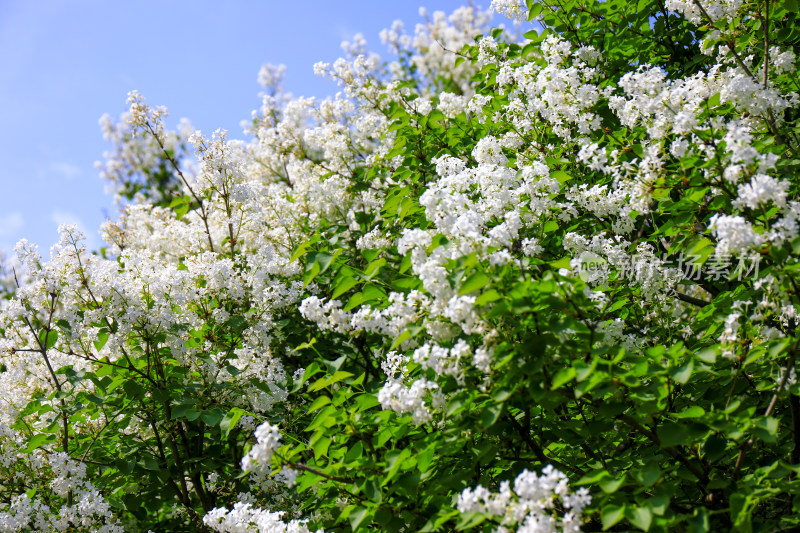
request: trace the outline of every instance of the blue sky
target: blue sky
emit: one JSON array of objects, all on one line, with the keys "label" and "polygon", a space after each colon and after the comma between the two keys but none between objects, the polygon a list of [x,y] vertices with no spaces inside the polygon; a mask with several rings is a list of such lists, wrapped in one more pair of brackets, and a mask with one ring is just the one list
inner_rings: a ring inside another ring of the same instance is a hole
[{"label": "blue sky", "polygon": [[396,19],[403,20],[409,33],[419,20],[418,7],[450,13],[467,0],[303,0],[285,1],[173,0],[124,2],[112,0],[0,0],[0,187],[0,249],[10,252],[20,237],[38,243],[44,256],[57,238],[58,223],[78,223],[93,248],[101,245],[97,230],[106,217],[116,218],[116,211],[93,164],[111,147],[103,140],[97,121],[105,112],[117,117],[125,108],[127,92],[136,88],[151,104],[169,108],[168,126],[174,127],[180,117],[189,118],[194,127],[208,133],[218,128],[228,129],[230,138],[242,138],[240,122],[259,106],[257,76],[262,63],[287,64],[286,88],[296,96],[325,96],[336,92],[336,86],[312,75],[315,61],[333,61],[341,55],[340,43],[360,32],[366,37],[370,49],[388,57],[377,36]]}]

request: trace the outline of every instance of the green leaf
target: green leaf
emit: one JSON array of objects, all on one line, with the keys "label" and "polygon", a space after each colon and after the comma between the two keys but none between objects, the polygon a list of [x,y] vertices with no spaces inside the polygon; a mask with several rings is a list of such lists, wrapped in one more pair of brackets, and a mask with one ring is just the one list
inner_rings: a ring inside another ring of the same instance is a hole
[{"label": "green leaf", "polygon": [[650,462],[641,469],[636,472],[636,478],[644,487],[649,487],[655,484],[661,476],[661,473],[657,462]]},{"label": "green leaf", "polygon": [[557,170],[550,173],[550,177],[557,180],[562,184],[569,180],[573,179],[571,175],[566,172],[562,170]]},{"label": "green leaf", "polygon": [[307,413],[311,413],[318,410],[326,405],[331,403],[330,397],[324,395],[317,397],[308,407],[304,408]]},{"label": "green leaf", "polygon": [[691,376],[692,372],[694,368],[694,364],[693,360],[689,360],[686,364],[676,369],[673,369],[670,373],[671,378],[676,382],[682,384],[686,384],[689,380]]},{"label": "green leaf", "polygon": [[25,453],[29,453],[45,444],[56,441],[56,435],[50,434],[41,433],[32,437],[28,442],[28,444],[25,450]]},{"label": "green leaf", "polygon": [[753,430],[758,437],[765,442],[769,443],[773,443],[777,442],[777,435],[779,424],[778,419],[773,417],[761,417],[757,419],[756,418]]},{"label": "green leaf", "polygon": [[356,279],[351,276],[346,276],[337,282],[331,295],[332,300],[337,298],[349,290],[353,287],[358,283]]},{"label": "green leaf", "polygon": [[344,463],[350,463],[357,460],[362,457],[363,451],[363,445],[361,441],[357,441],[347,452],[344,458]]},{"label": "green leaf", "polygon": [[308,249],[314,244],[320,241],[320,235],[315,235],[310,238],[297,246],[293,252],[290,261],[294,261],[305,254]]},{"label": "green leaf", "polygon": [[412,333],[407,329],[405,329],[395,338],[391,346],[390,345],[390,350],[393,350],[399,346],[399,345],[408,340],[412,337]]},{"label": "green leaf", "polygon": [[689,522],[689,531],[693,533],[707,533],[710,529],[709,517],[705,508],[701,507],[694,510],[694,515]]},{"label": "green leaf", "polygon": [[387,262],[386,258],[381,257],[373,261],[364,269],[364,273],[368,280],[376,275],[380,270]]},{"label": "green leaf", "polygon": [[133,398],[138,398],[144,395],[144,388],[136,381],[132,379],[127,379],[123,384],[123,389],[127,395]]},{"label": "green leaf", "polygon": [[97,340],[93,341],[93,344],[98,352],[104,347],[109,337],[108,331],[104,328],[101,328],[97,334]]},{"label": "green leaf", "polygon": [[371,500],[379,503],[382,499],[382,493],[379,485],[376,481],[372,479],[368,479],[363,483],[362,489],[367,497]]},{"label": "green leaf", "polygon": [[672,415],[678,418],[697,418],[702,416],[705,414],[705,410],[701,406],[694,405],[679,413]]},{"label": "green leaf", "polygon": [[617,491],[621,487],[625,480],[624,475],[622,478],[616,479],[612,477],[605,478],[599,481],[599,485],[602,490],[606,493],[611,494]]},{"label": "green leaf", "polygon": [[462,531],[473,528],[481,523],[486,520],[486,516],[484,514],[476,512],[468,512],[460,514],[460,519],[456,526],[456,531]]},{"label": "green leaf", "polygon": [[707,348],[700,351],[696,354],[697,358],[704,362],[711,364],[715,364],[717,357],[717,350],[714,348]]},{"label": "green leaf", "polygon": [[662,448],[678,446],[679,445],[687,444],[690,438],[688,430],[683,424],[674,423],[670,422],[666,422],[658,428],[657,433]]},{"label": "green leaf", "polygon": [[365,508],[357,508],[349,513],[349,519],[350,523],[353,531],[356,531],[359,527],[365,520],[369,514],[369,510]]},{"label": "green leaf", "polygon": [[495,424],[499,418],[503,410],[503,403],[491,403],[485,407],[481,413],[481,422],[484,428],[488,428]]},{"label": "green leaf", "polygon": [[652,513],[648,507],[627,507],[625,510],[625,517],[636,527],[644,531],[648,531],[652,520]]},{"label": "green leaf", "polygon": [[613,505],[606,505],[601,512],[601,517],[602,527],[604,531],[609,529],[619,522],[624,517],[625,506]]},{"label": "green leaf", "polygon": [[156,471],[160,470],[160,466],[158,462],[155,458],[151,457],[144,457],[138,464],[143,468],[152,471]]},{"label": "green leaf", "polygon": [[38,338],[41,345],[47,350],[51,349],[56,342],[58,338],[58,331],[53,329],[49,330],[44,329],[40,331]]},{"label": "green leaf", "polygon": [[224,439],[228,439],[231,432],[235,427],[238,422],[245,413],[245,411],[238,407],[233,407],[220,422],[220,429]]},{"label": "green leaf", "polygon": [[576,370],[571,366],[560,369],[555,375],[552,381],[551,390],[555,390],[559,388],[572,380],[576,377]]},{"label": "green leaf", "polygon": [[224,417],[223,412],[218,409],[203,411],[200,417],[203,422],[210,427],[214,427],[218,425]]},{"label": "green leaf", "polygon": [[483,272],[475,272],[462,284],[458,295],[463,295],[481,289],[490,283],[491,280]]},{"label": "green leaf", "polygon": [[332,441],[333,440],[329,437],[324,436],[314,441],[311,447],[314,452],[315,460],[319,460],[319,458],[326,455],[329,447]]},{"label": "green leaf", "polygon": [[309,386],[308,392],[313,392],[329,386],[333,384],[341,381],[354,375],[352,373],[344,371],[336,371],[333,375],[318,379],[310,388]]},{"label": "green leaf", "polygon": [[476,306],[482,306],[495,301],[503,297],[494,289],[485,290],[481,295],[476,298],[475,303]]}]

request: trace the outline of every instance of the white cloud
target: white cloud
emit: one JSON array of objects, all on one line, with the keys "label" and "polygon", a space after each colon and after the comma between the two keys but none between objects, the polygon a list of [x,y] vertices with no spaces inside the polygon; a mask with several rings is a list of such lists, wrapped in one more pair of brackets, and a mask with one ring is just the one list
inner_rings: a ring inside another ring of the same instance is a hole
[{"label": "white cloud", "polygon": [[17,212],[12,212],[4,215],[0,215],[0,260],[4,253],[8,256],[13,256],[12,250],[15,243],[19,237],[20,231],[25,226],[25,222],[21,213]]},{"label": "white cloud", "polygon": [[76,165],[66,162],[58,162],[50,164],[49,168],[52,172],[60,175],[66,179],[71,180],[83,174],[81,168]]},{"label": "white cloud", "polygon": [[4,238],[13,237],[18,231],[24,227],[24,219],[21,213],[17,212],[13,212],[0,216],[0,237]]}]

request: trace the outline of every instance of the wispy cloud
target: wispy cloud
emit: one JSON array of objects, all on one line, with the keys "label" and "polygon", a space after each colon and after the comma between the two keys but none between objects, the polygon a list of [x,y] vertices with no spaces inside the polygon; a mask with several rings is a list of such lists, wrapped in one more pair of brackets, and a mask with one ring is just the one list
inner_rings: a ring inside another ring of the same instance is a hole
[{"label": "wispy cloud", "polygon": [[21,229],[25,226],[25,222],[21,213],[17,212],[12,212],[4,215],[0,215],[0,255],[4,252],[9,256],[12,255],[13,247]]},{"label": "wispy cloud", "polygon": [[74,179],[82,174],[81,168],[76,165],[66,162],[56,162],[49,165],[50,171],[63,177],[68,180]]},{"label": "wispy cloud", "polygon": [[21,213],[17,212],[12,212],[5,215],[0,215],[0,238],[6,238],[11,237],[24,227],[24,219]]}]

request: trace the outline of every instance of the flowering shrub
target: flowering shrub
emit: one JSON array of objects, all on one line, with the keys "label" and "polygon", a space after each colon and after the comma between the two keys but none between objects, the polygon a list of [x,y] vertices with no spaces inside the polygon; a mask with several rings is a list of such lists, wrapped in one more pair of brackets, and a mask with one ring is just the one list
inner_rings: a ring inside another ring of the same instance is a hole
[{"label": "flowering shrub", "polygon": [[103,226],[106,249],[89,254],[77,229],[65,226],[47,261],[25,240],[15,248],[19,269],[2,278],[0,447],[0,530],[390,531],[779,530],[800,527],[800,388],[796,379],[800,221],[796,57],[800,39],[796,2],[570,0],[561,2],[494,0],[491,9],[537,27],[519,37],[488,26],[490,13],[471,8],[430,15],[408,36],[399,22],[381,35],[397,59],[385,63],[358,38],[344,47],[348,57],[314,68],[343,88],[334,99],[291,98],[281,90],[282,67],[265,66],[259,77],[266,90],[243,141],[163,125],[166,112],[133,93],[120,123],[104,118],[104,131],[115,147],[101,166],[123,206],[120,218]]}]

